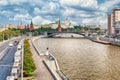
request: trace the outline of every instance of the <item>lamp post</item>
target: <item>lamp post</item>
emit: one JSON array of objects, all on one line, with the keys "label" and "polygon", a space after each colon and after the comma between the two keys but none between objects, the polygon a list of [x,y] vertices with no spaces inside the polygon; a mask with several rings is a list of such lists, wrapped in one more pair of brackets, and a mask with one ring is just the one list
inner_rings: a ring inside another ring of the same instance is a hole
[{"label": "lamp post", "polygon": [[2,41],[4,41],[4,33],[2,37],[3,38]]}]

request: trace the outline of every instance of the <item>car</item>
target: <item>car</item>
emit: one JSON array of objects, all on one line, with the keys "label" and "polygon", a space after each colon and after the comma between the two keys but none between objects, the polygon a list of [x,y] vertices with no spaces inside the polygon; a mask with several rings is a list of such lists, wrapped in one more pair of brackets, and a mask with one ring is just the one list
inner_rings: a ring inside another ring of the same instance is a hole
[{"label": "car", "polygon": [[15,47],[18,43],[18,41],[14,41],[14,45]]},{"label": "car", "polygon": [[10,42],[9,45],[11,48],[13,46],[13,42]]}]

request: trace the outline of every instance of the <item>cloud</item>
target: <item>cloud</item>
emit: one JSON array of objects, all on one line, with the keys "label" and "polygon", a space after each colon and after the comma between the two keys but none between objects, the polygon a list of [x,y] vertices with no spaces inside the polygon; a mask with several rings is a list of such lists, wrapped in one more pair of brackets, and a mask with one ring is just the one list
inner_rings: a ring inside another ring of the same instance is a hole
[{"label": "cloud", "polygon": [[[75,23],[86,24],[90,23],[93,24],[99,24],[105,26],[107,23],[107,14],[120,3],[120,0],[103,0],[105,1],[97,0],[63,0],[28,0],[0,0],[0,18],[9,19],[12,23],[12,19],[14,22],[21,21],[29,22],[32,17],[36,25],[37,24],[54,22],[57,18],[61,19],[61,21],[64,21],[66,17],[69,17],[71,22]],[[3,22],[1,21],[1,23],[5,23]]]},{"label": "cloud", "polygon": [[27,0],[6,0],[12,5],[16,4],[17,5],[22,4],[28,2]]},{"label": "cloud", "polygon": [[112,9],[117,5],[115,4],[119,4],[120,2],[120,0],[105,0],[105,2],[101,4],[100,5],[100,10],[102,10],[104,12],[108,12],[109,8],[111,10]]},{"label": "cloud", "polygon": [[44,19],[40,16],[36,16],[32,19],[35,25],[36,24],[46,24],[47,22],[47,24],[52,22],[49,20]]},{"label": "cloud", "polygon": [[105,18],[100,16],[98,17],[90,19],[92,18],[86,18],[82,20],[82,23],[85,24],[90,24],[101,25],[102,23],[102,27],[104,24],[104,26],[108,26],[106,25],[107,21],[107,18]]},{"label": "cloud", "polygon": [[8,4],[8,1],[6,0],[0,0],[0,6],[4,6]]},{"label": "cloud", "polygon": [[81,8],[88,9],[97,9],[98,7],[97,0],[74,0],[74,2],[71,0],[60,0],[61,5],[64,6],[73,7],[77,9]]},{"label": "cloud", "polygon": [[40,16],[36,16],[32,19],[35,24],[40,24],[42,20],[42,17]]},{"label": "cloud", "polygon": [[[26,0],[0,0],[0,6],[13,5],[18,5],[29,2]],[[31,1],[32,0],[30,0],[30,1]]]},{"label": "cloud", "polygon": [[48,4],[48,2],[42,6],[41,7],[40,12],[41,10],[41,14],[55,14],[59,12],[60,11],[59,6],[59,4],[54,2],[49,2]]},{"label": "cloud", "polygon": [[36,8],[35,6],[34,11],[33,13],[37,15],[38,14],[40,14],[40,10],[37,6]]},{"label": "cloud", "polygon": [[14,20],[26,21],[32,19],[32,16],[28,13],[26,14],[16,14],[13,19]]},{"label": "cloud", "polygon": [[104,26],[108,25],[107,24],[107,13],[111,11],[113,7],[114,8],[116,5],[116,4],[120,3],[120,1],[116,0],[109,0],[111,1],[106,0],[104,3],[100,3],[100,4],[96,1],[98,0],[75,0],[73,5],[73,1],[71,0],[60,0],[61,6],[62,4],[63,9],[61,13],[63,13],[62,16],[65,17],[70,17],[72,21],[82,24],[96,24]]},{"label": "cloud", "polygon": [[4,16],[8,18],[14,15],[14,12],[9,10],[1,10],[0,13],[0,15]]},{"label": "cloud", "polygon": [[12,10],[15,11],[18,15],[18,13],[21,14],[25,14],[29,12],[25,9],[21,8],[16,8]]}]

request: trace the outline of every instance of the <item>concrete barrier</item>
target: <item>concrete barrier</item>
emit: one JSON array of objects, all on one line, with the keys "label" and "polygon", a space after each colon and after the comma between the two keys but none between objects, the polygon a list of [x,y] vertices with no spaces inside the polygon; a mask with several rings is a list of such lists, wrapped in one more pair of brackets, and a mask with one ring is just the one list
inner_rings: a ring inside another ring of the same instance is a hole
[{"label": "concrete barrier", "polygon": [[44,60],[42,61],[47,68],[50,73],[54,79],[55,80],[57,80],[56,76],[54,74],[50,68],[49,67]]},{"label": "concrete barrier", "polygon": [[69,77],[68,79],[62,71],[61,71],[56,58],[50,53],[48,54],[52,57],[53,57],[54,62],[55,61],[56,68],[57,70],[56,71],[62,79],[63,80],[69,80]]}]

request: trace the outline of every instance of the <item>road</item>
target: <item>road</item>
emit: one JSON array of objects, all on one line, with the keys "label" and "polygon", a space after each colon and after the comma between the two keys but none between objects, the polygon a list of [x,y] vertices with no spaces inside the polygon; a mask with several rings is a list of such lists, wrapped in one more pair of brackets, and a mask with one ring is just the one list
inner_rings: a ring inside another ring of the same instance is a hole
[{"label": "road", "polygon": [[4,53],[5,53],[5,54],[0,61],[0,80],[6,80],[6,77],[9,76],[11,71],[14,60],[14,54],[16,51],[16,46],[12,46],[14,47],[8,47]]},{"label": "road", "polygon": [[[12,66],[14,61],[14,54],[16,52],[17,49],[16,48],[17,48],[17,46],[12,46],[12,47],[9,47],[9,45],[8,45],[10,41],[20,40],[21,38],[18,38],[13,40],[9,40],[9,41],[5,42],[4,43],[0,44],[0,80],[6,80],[6,78],[7,76],[10,76],[11,70],[12,69]],[[2,54],[2,55],[1,54]],[[2,57],[1,57],[2,56]]]},{"label": "road", "polygon": [[7,41],[0,44],[0,52],[7,47],[10,41],[20,40],[20,38],[15,38],[17,39],[12,39]]},{"label": "road", "polygon": [[4,50],[8,45],[10,41],[8,41],[0,45],[0,51],[1,53],[3,49]]}]

